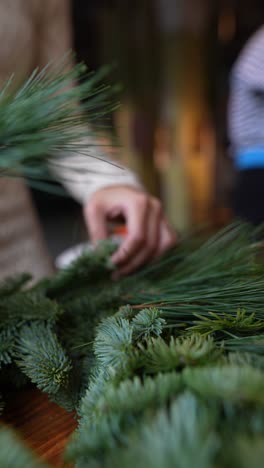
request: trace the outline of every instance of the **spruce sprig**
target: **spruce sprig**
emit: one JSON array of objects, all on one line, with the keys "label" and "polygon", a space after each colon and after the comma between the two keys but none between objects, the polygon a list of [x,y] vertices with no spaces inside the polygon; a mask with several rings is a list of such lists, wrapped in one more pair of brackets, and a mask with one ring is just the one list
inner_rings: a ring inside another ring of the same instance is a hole
[{"label": "spruce sprig", "polygon": [[69,375],[72,368],[72,364],[58,341],[57,337],[48,325],[40,322],[29,325],[25,325],[20,332],[16,349],[16,362],[20,369],[29,377],[32,382],[36,384],[38,388],[52,395],[56,395],[60,390],[67,387],[69,383]]},{"label": "spruce sprig", "polygon": [[155,308],[151,308],[147,309],[144,309],[137,314],[132,320],[133,332],[133,336],[136,341],[143,338],[147,338],[151,336],[160,336],[166,323],[166,322],[161,316],[161,311]]},{"label": "spruce sprig", "polygon": [[121,366],[124,370],[129,365],[133,357],[133,329],[128,320],[120,318],[107,318],[98,327],[94,343],[94,349],[95,355],[98,361],[102,366],[107,368],[108,366],[119,369]]}]

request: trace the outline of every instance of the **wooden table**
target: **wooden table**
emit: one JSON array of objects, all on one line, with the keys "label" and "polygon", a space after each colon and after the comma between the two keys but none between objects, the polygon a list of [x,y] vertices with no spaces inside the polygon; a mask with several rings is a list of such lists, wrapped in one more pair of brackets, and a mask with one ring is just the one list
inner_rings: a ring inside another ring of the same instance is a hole
[{"label": "wooden table", "polygon": [[32,388],[11,393],[6,401],[5,411],[3,417],[5,423],[16,430],[23,441],[37,453],[41,459],[47,462],[54,467],[59,467],[63,466],[62,456],[64,448],[68,440],[70,435],[76,427],[77,423],[74,413],[69,413],[49,401],[47,396],[36,389]]}]

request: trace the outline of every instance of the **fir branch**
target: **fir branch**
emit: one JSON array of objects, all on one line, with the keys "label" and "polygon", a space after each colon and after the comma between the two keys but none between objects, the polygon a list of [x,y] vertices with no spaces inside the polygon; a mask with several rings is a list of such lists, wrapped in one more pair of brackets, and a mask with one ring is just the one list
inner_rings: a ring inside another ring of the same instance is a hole
[{"label": "fir branch", "polygon": [[104,367],[120,368],[125,369],[130,363],[133,357],[133,329],[129,322],[125,319],[112,317],[114,318],[106,318],[98,327],[94,343],[94,349],[95,355],[99,363]]},{"label": "fir branch", "polygon": [[227,365],[236,366],[249,366],[264,371],[264,356],[252,353],[245,352],[241,351],[243,352],[229,352],[226,356],[222,356],[220,362],[223,362],[224,365],[229,364]]},{"label": "fir branch", "polygon": [[[109,457],[112,449],[127,443],[129,433],[132,427],[139,423],[144,416],[149,413],[149,409],[154,409],[165,404],[178,394],[182,387],[182,383],[180,377],[175,374],[157,375],[154,379],[146,378],[142,383],[139,378],[123,381],[120,385],[116,385],[115,380],[108,379],[103,381],[103,389],[101,388],[103,375],[99,375],[99,381],[94,380],[91,390],[83,397],[80,413],[82,417],[77,437],[75,436],[67,450],[67,456],[68,460],[73,460],[78,452],[78,457],[98,457],[99,460],[103,452]],[[95,388],[97,388],[97,398],[95,398]],[[107,435],[108,440],[104,439]]]},{"label": "fir branch", "polygon": [[145,422],[138,434],[130,439],[129,445],[128,449],[116,451],[110,459],[107,467],[113,466],[117,467],[130,468],[134,466],[136,461],[138,468],[144,468],[147,466],[151,468],[189,468],[193,466],[200,468],[213,468],[219,448],[219,441],[215,429],[216,414],[212,408],[208,408],[189,393],[185,393],[176,400],[171,406],[168,412],[165,408],[157,412],[156,417]]},{"label": "fir branch", "polygon": [[7,278],[3,281],[0,284],[0,300],[5,297],[13,294],[17,292],[31,280],[31,275],[26,273],[23,273],[16,276]]},{"label": "fir branch", "polygon": [[71,442],[67,449],[65,456],[66,461],[69,462],[77,460],[77,464],[87,463],[82,466],[89,466],[93,464],[93,461],[98,461],[98,454],[100,454],[100,461],[99,465],[100,467],[104,466],[102,461],[107,454],[112,450],[117,449],[120,441],[117,436],[117,434],[121,435],[120,417],[117,415],[101,419],[99,424],[88,425],[84,422],[78,432],[73,435]]},{"label": "fir branch", "polygon": [[160,336],[166,323],[166,321],[161,317],[161,313],[158,309],[154,308],[144,309],[137,314],[132,320],[133,332],[133,337],[136,341],[142,339],[147,338],[151,336]]},{"label": "fir branch", "polygon": [[38,388],[52,395],[57,394],[62,389],[67,388],[69,381],[69,376],[72,365],[58,341],[57,336],[51,331],[50,327],[42,323],[33,323],[25,326],[21,329],[16,350],[16,360],[17,364],[20,368]]},{"label": "fir branch", "polygon": [[78,288],[78,296],[72,291],[74,298],[65,302],[63,301],[64,312],[57,324],[58,331],[58,335],[71,357],[80,358],[85,356],[92,351],[92,344],[95,334],[96,327],[102,319],[108,317],[116,308],[120,301],[120,289],[119,284],[115,284],[111,287],[103,281],[100,281],[92,288],[86,286],[82,290]]},{"label": "fir branch", "polygon": [[94,368],[90,375],[89,384],[85,394],[81,401],[79,411],[79,415],[84,417],[90,421],[92,421],[92,416],[96,407],[98,401],[104,393],[107,387],[112,381],[115,375],[114,371],[109,369],[99,367],[101,368]]},{"label": "fir branch", "polygon": [[263,390],[264,382],[264,374],[258,369],[253,369],[248,366],[242,367],[229,365],[231,366],[219,366],[199,368],[186,368],[183,372],[183,378],[188,388],[205,398],[218,398],[223,400],[227,400],[235,402],[247,402],[264,406],[264,400]]},{"label": "fir branch", "polygon": [[0,368],[1,370],[2,364],[6,365],[11,363],[12,359],[15,354],[15,342],[17,334],[17,331],[15,327],[8,327],[1,331],[0,332]]},{"label": "fir branch", "polygon": [[101,400],[97,402],[97,408],[96,410],[97,416],[100,411],[102,415],[106,411],[114,414],[119,413],[123,416],[124,420],[129,419],[129,415],[136,417],[140,416],[150,408],[157,408],[164,404],[168,403],[169,400],[176,396],[183,387],[181,377],[175,373],[167,373],[163,374],[159,374],[153,378],[148,377],[141,381],[139,377],[135,377],[131,380],[124,380],[119,385],[113,384],[107,386],[106,391]]},{"label": "fir branch", "polygon": [[18,292],[0,300],[0,329],[9,326],[13,326],[17,327],[22,325],[28,321],[41,320],[54,323],[62,313],[62,310],[56,302],[45,297],[38,291],[32,291]]},{"label": "fir branch", "polygon": [[[83,420],[100,423],[100,418],[106,415],[119,414],[123,417],[124,422],[131,419],[130,416],[137,417],[141,416],[150,408],[160,407],[162,404],[166,404],[170,399],[176,396],[183,387],[181,377],[175,373],[159,374],[153,378],[146,377],[142,382],[137,376],[130,380],[128,379],[123,381],[119,384],[116,383],[114,378],[106,384],[103,393],[101,389],[95,402],[94,398],[91,406],[91,397],[89,391],[82,400],[81,413]],[[98,381],[100,386],[101,380]]]},{"label": "fir branch", "polygon": [[73,300],[73,290],[76,296],[82,287],[88,288],[89,282],[94,284],[96,282],[110,277],[110,273],[114,268],[110,261],[110,256],[116,250],[116,245],[111,241],[105,241],[99,243],[96,249],[84,252],[83,255],[76,259],[69,267],[64,270],[62,270],[48,282],[45,283],[46,293],[50,298],[56,298],[62,300]]},{"label": "fir branch", "polygon": [[169,344],[166,343],[164,339],[161,338],[148,340],[146,349],[141,347],[142,354],[141,358],[144,369],[147,373],[167,372],[179,369],[187,365],[197,365],[208,364],[208,362],[216,360],[219,356],[219,351],[217,351],[214,341],[211,337],[206,338],[199,335],[192,335],[189,337],[183,337],[175,338],[171,336]]},{"label": "fir branch", "polygon": [[[93,323],[93,319],[97,319],[97,322],[110,315],[112,310],[114,311],[120,302],[120,286],[118,283],[112,284],[107,281],[98,279],[93,287],[94,288],[87,288],[87,284],[81,288],[77,287],[77,295],[74,290],[72,292],[73,298],[66,301],[63,300],[63,305],[66,312],[73,316],[77,315],[83,317],[84,321],[88,315]],[[109,274],[108,270],[106,274]]]},{"label": "fir branch", "polygon": [[132,307],[131,305],[127,304],[119,307],[118,311],[114,314],[115,317],[122,318],[129,320],[129,321],[133,319],[137,314],[137,310]]}]

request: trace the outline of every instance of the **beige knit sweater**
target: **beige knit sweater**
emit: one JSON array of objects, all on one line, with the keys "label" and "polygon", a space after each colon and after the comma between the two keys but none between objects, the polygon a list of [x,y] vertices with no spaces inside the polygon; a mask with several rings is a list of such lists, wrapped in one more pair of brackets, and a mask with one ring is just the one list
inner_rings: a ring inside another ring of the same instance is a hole
[{"label": "beige knit sweater", "polygon": [[[0,84],[15,72],[15,86],[19,86],[28,76],[36,66],[43,67],[49,62],[61,58],[71,47],[71,27],[69,5],[68,0],[0,0]],[[21,180],[0,179],[0,279],[15,272],[28,271],[32,272],[37,279],[51,272],[51,262],[36,219],[36,215],[27,190],[24,184]],[[87,136],[87,156],[78,155],[73,158],[67,156],[56,175],[66,181],[65,186],[76,199],[83,203],[87,201],[93,192],[102,187],[115,184],[122,184],[139,185],[135,177],[131,172],[92,158],[91,150],[89,146],[90,141]],[[91,171],[75,171],[76,164]],[[93,152],[107,160],[106,155],[98,152],[97,148]]]}]

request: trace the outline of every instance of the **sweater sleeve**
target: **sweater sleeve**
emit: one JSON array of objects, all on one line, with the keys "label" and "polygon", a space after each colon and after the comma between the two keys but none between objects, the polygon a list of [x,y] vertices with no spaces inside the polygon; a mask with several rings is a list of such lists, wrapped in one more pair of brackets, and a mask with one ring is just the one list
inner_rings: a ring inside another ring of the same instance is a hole
[{"label": "sweater sleeve", "polygon": [[[72,196],[78,201],[82,203],[87,202],[93,193],[98,190],[105,187],[117,185],[128,185],[137,188],[142,188],[141,184],[133,172],[123,167],[113,161],[100,146],[95,138],[89,135],[92,132],[87,127],[87,136],[80,147],[85,148],[78,154],[75,153],[63,155],[55,163],[51,163],[51,169],[57,178],[61,181]],[[47,0],[43,5],[39,27],[39,67],[43,68],[47,63],[51,63],[61,59],[72,47],[72,30],[70,8],[69,0]]]},{"label": "sweater sleeve", "polygon": [[70,194],[78,201],[83,204],[87,202],[94,192],[102,188],[120,185],[130,186],[142,190],[144,190],[140,182],[133,172],[124,167],[109,157],[91,137],[87,137],[82,143],[84,149],[79,153],[72,153],[62,157],[50,163],[52,171],[63,184]]}]

